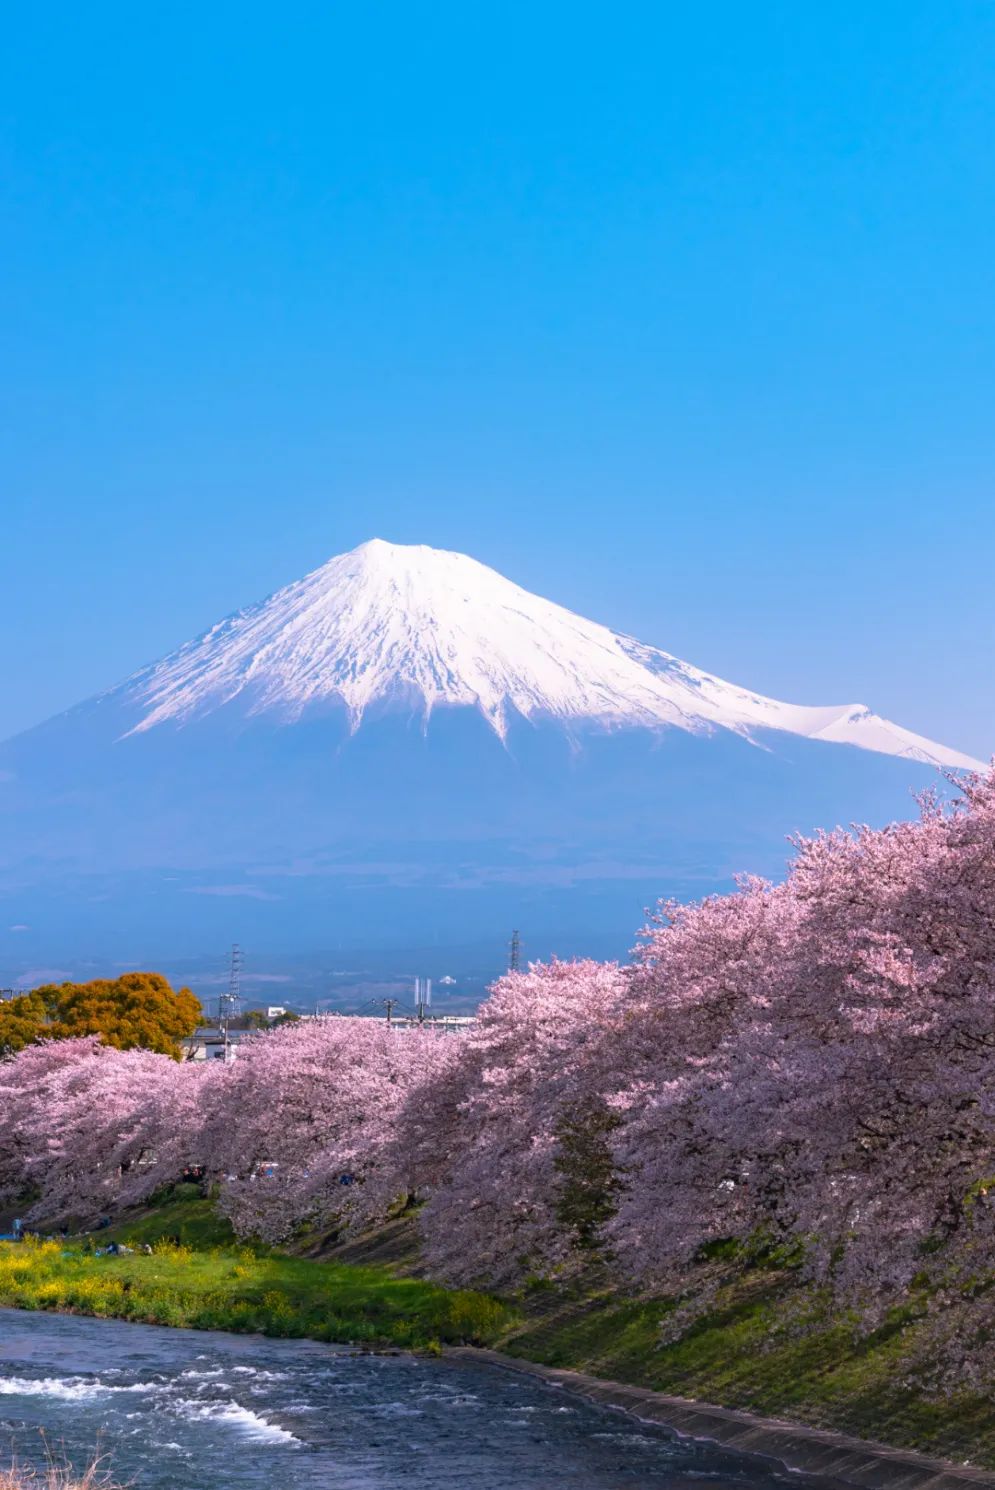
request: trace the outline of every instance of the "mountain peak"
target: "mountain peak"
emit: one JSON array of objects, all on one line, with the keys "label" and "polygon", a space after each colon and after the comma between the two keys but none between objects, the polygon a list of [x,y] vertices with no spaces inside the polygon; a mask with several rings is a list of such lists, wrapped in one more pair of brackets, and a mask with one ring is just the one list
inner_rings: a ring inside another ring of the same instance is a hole
[{"label": "mountain peak", "polygon": [[739,687],[533,594],[468,555],[420,545],[399,545],[374,537],[257,604],[235,614],[112,691],[138,711],[137,734],[169,721],[180,725],[235,702],[250,716],[268,714],[290,724],[315,707],[343,706],[355,731],[373,704],[408,708],[428,719],[436,708],[473,707],[503,739],[511,718],[548,719],[567,727],[678,729],[701,734],[724,728],[751,737],[768,728],[949,766],[974,767],[972,759],[890,724],[860,705],[814,708],[785,704]]},{"label": "mountain peak", "polygon": [[[388,562],[394,555],[400,560],[406,555],[412,556],[423,555],[443,554],[448,551],[435,549],[425,544],[398,544],[376,536],[365,541],[350,551],[351,555],[368,557],[372,561]],[[335,562],[335,558],[349,557],[349,554],[336,556],[329,563]]]}]

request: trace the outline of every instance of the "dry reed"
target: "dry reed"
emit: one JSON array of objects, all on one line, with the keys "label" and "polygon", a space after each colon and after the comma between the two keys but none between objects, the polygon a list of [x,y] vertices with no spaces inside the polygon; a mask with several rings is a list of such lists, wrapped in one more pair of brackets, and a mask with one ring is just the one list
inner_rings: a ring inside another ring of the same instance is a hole
[{"label": "dry reed", "polygon": [[100,1459],[96,1459],[81,1473],[77,1473],[67,1464],[50,1459],[44,1468],[36,1469],[15,1461],[6,1469],[0,1467],[0,1490],[126,1490],[108,1477],[102,1468]]}]

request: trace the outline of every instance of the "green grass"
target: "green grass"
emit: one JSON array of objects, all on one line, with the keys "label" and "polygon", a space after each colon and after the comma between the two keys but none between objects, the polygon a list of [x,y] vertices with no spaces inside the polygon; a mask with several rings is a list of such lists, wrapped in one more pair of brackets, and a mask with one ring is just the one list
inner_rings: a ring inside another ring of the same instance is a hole
[{"label": "green grass", "polygon": [[509,1327],[513,1311],[495,1299],[467,1290],[447,1290],[416,1279],[395,1277],[387,1268],[324,1264],[249,1249],[216,1248],[196,1252],[188,1246],[158,1242],[152,1256],[97,1257],[52,1241],[20,1244],[0,1244],[0,1306],[82,1313],[178,1327],[223,1330],[351,1343],[373,1348],[436,1349],[445,1344],[491,1344]]},{"label": "green grass", "polygon": [[[660,1326],[670,1306],[666,1299],[628,1296],[603,1285],[526,1298],[523,1307],[533,1315],[526,1323],[515,1325],[500,1345],[505,1352],[548,1365],[566,1367],[684,1397],[829,1428],[898,1447],[914,1448],[945,1458],[995,1467],[995,1409],[990,1398],[968,1392],[935,1400],[907,1383],[915,1341],[916,1321],[897,1318],[875,1333],[863,1336],[819,1297],[801,1288],[795,1272],[756,1269],[732,1276],[708,1313],[674,1343],[661,1344]],[[797,1328],[799,1303],[811,1312],[811,1328]]]},{"label": "green grass", "polygon": [[103,1233],[95,1233],[98,1244],[105,1245],[108,1240],[124,1241],[133,1246],[155,1243],[165,1237],[198,1251],[214,1248],[238,1248],[239,1244],[229,1222],[218,1214],[211,1200],[203,1198],[199,1185],[183,1183],[173,1187],[146,1211]]}]

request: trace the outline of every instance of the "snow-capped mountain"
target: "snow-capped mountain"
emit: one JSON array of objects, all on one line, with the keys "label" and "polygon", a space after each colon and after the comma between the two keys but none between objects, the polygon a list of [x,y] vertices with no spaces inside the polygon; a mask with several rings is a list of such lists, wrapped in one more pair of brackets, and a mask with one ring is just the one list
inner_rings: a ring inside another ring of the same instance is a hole
[{"label": "snow-capped mountain", "polygon": [[863,705],[808,707],[782,703],[730,683],[537,596],[464,554],[374,540],[336,558],[257,605],[240,611],[111,692],[139,709],[138,733],[168,721],[184,724],[240,699],[249,715],[271,714],[289,724],[316,707],[343,706],[355,731],[369,708],[390,703],[418,711],[426,722],[439,707],[474,707],[502,740],[513,716],[595,725],[608,729],[673,727],[698,734],[722,727],[747,736],[772,729],[947,766],[971,768],[978,762],[882,719]]},{"label": "snow-capped mountain", "polygon": [[882,822],[914,813],[913,792],[937,782],[937,768],[978,765],[955,749],[919,737],[857,705],[814,707],[781,703],[724,680],[532,594],[464,555],[374,541],[336,559],[96,697],[0,745],[0,984],[15,980],[23,966],[72,968],[83,953],[141,964],[240,942],[296,955],[341,946],[431,945],[441,949],[487,938],[498,950],[512,925],[525,931],[528,955],[626,953],[646,906],[662,895],[695,896],[726,885],[739,870],[778,876],[789,853],[787,834],[854,821]]}]

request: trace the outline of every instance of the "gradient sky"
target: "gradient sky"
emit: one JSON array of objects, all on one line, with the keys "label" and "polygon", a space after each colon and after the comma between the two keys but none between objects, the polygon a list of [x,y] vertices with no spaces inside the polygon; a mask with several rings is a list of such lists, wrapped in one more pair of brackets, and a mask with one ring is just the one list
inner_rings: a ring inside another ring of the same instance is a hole
[{"label": "gradient sky", "polygon": [[19,6],[7,13],[0,76],[2,579],[0,737],[105,687],[218,619],[372,535],[465,550],[531,588],[734,680],[798,702],[863,702],[913,728],[982,756],[995,749],[995,292],[995,8],[985,3],[653,4],[255,4]]}]

